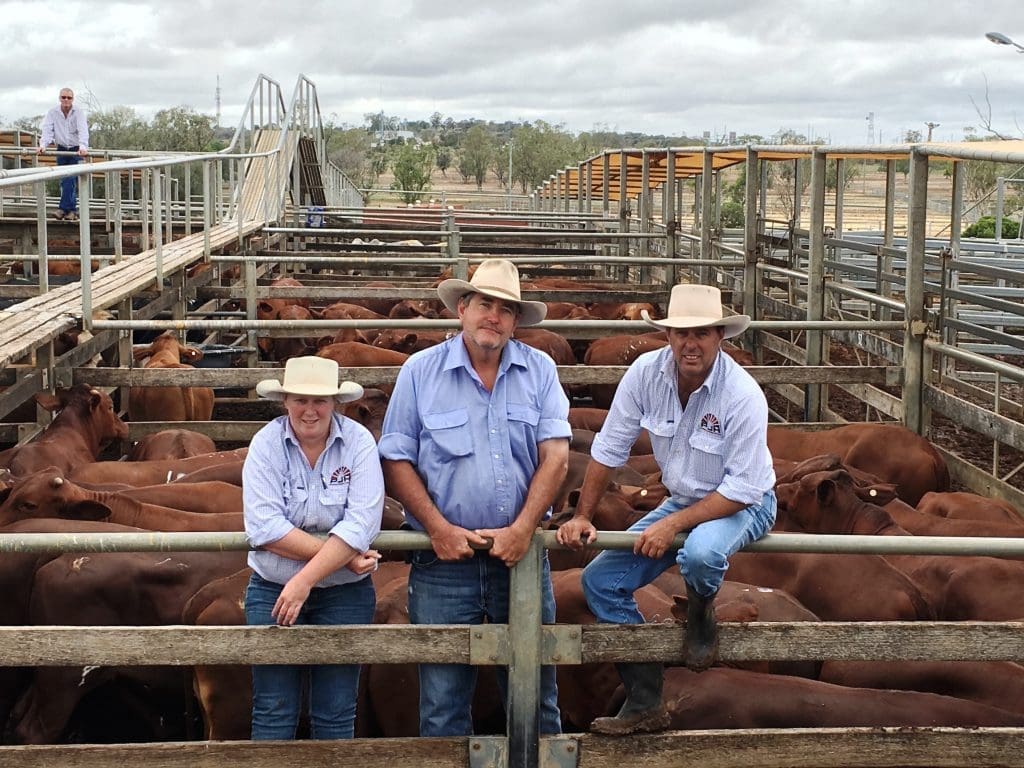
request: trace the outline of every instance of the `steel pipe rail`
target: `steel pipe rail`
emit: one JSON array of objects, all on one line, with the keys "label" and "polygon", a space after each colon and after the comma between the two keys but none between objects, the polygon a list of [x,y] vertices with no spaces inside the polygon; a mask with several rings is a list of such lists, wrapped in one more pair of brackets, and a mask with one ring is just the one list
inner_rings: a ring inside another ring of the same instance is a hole
[{"label": "steel pipe rail", "polygon": [[1001,362],[985,356],[943,343],[934,339],[925,339],[925,346],[935,353],[941,354],[979,367],[1015,381],[1024,382],[1024,369]]},{"label": "steel pipe rail", "polygon": [[[881,554],[1018,557],[1024,556],[1024,539],[987,537],[895,536],[771,533],[744,548],[744,551],[843,554]],[[144,533],[40,533],[0,534],[0,553],[88,552],[246,551],[251,549],[243,532],[201,532],[179,533],[148,532]],[[411,531],[385,531],[376,537],[372,546],[377,549],[400,550],[416,550],[430,548],[430,539],[426,533]],[[599,531],[597,539],[586,544],[587,549],[631,550],[639,534],[619,531]],[[554,531],[540,531],[542,545],[549,549],[567,549],[557,542]],[[673,541],[673,548],[682,547],[687,534],[679,534]]]},{"label": "steel pipe rail", "polygon": [[[281,321],[277,320],[232,319],[217,320],[93,320],[92,328],[98,330],[250,330],[287,328],[302,331],[315,329],[370,328],[406,328],[437,329],[460,328],[459,321],[452,319],[386,319],[364,320],[338,319]],[[749,328],[755,330],[904,330],[905,324],[901,321],[850,320],[846,321],[765,321],[751,321]],[[651,328],[645,321],[621,320],[551,320],[542,322],[536,326],[553,330],[634,330]]]},{"label": "steel pipe rail", "polygon": [[[572,264],[577,263],[590,264],[709,265],[725,267],[742,268],[742,262],[716,259],[690,259],[686,258],[605,256],[582,255],[578,256],[509,256],[504,258],[518,264]],[[328,263],[381,264],[380,254],[361,256],[320,256],[303,252],[285,252],[280,256],[245,256],[244,260],[259,263]],[[407,257],[388,258],[387,264],[428,265],[452,265],[458,260],[448,256],[411,256]],[[225,256],[213,256],[211,262],[238,263],[241,257]],[[494,256],[468,256],[462,258],[469,263],[480,263]]]}]

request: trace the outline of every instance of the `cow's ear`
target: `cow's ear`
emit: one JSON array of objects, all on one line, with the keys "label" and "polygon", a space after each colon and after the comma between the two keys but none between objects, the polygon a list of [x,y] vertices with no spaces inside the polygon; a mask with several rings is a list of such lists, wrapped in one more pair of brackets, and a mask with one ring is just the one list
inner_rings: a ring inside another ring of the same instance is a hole
[{"label": "cow's ear", "polygon": [[0,492],[0,505],[6,502],[12,490],[12,486],[5,486]]},{"label": "cow's ear", "polygon": [[132,354],[134,361],[140,361],[152,355],[152,345],[146,345],[148,346],[134,348]]},{"label": "cow's ear", "polygon": [[85,500],[76,502],[65,507],[66,512],[64,516],[70,519],[92,521],[103,521],[110,517],[111,511],[109,507],[101,503],[91,500]]},{"label": "cow's ear", "polygon": [[824,505],[828,505],[834,500],[836,493],[836,481],[830,478],[824,479],[818,484],[816,492],[819,504]]},{"label": "cow's ear", "polygon": [[775,491],[776,497],[779,507],[787,510],[791,509],[799,486],[799,482],[788,482],[776,486]]},{"label": "cow's ear", "polygon": [[869,485],[859,485],[855,486],[855,491],[860,499],[869,503],[879,506],[883,506],[897,498],[896,485],[888,483],[877,483]]},{"label": "cow's ear", "polygon": [[61,408],[61,403],[60,398],[53,395],[47,392],[39,392],[34,395],[34,399],[39,406],[51,412],[55,412]]},{"label": "cow's ear", "polygon": [[671,611],[673,617],[680,621],[685,621],[687,616],[688,602],[687,596],[677,594],[672,596],[673,600],[673,604]]}]

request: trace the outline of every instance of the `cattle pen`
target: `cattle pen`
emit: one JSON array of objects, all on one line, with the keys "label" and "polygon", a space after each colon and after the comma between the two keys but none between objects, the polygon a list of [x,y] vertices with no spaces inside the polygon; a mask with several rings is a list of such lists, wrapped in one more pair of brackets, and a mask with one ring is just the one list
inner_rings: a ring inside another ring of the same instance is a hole
[{"label": "cattle pen", "polygon": [[[706,147],[608,150],[554,176],[531,195],[527,209],[366,208],[356,189],[325,159],[314,84],[300,77],[289,103],[274,80],[258,79],[232,145],[223,153],[152,158],[120,157],[62,170],[27,167],[31,151],[0,147],[19,166],[0,172],[0,234],[21,274],[0,287],[0,357],[4,364],[0,412],[13,415],[0,429],[4,445],[24,444],[46,429],[49,413],[23,415],[34,394],[82,383],[111,392],[124,413],[133,387],[213,386],[220,411],[213,420],[180,424],[225,444],[244,443],[265,421],[224,415],[252,413],[254,383],[282,373],[280,364],[257,351],[275,341],[366,329],[452,329],[458,324],[441,318],[261,320],[258,305],[270,299],[305,299],[315,304],[364,299],[430,300],[441,269],[466,278],[472,265],[494,253],[513,259],[525,276],[573,279],[575,288],[525,292],[524,298],[555,302],[648,302],[664,307],[671,284],[684,279],[717,284],[733,308],[754,318],[744,343],[779,426],[819,430],[848,421],[900,423],[935,442],[958,486],[1024,507],[1022,401],[1021,243],[962,239],[965,163],[1024,162],[1024,142],[858,147]],[[454,739],[369,738],[346,742],[179,741],[150,744],[0,745],[0,764],[151,765],[353,764],[379,759],[430,766],[605,766],[615,764],[732,766],[1022,765],[1019,728],[782,728],[686,730],[616,739],[577,733],[541,738],[536,718],[539,665],[682,658],[679,625],[653,624],[632,628],[571,624],[541,625],[537,583],[542,552],[555,546],[550,532],[537,533],[529,556],[514,571],[512,618],[507,627],[375,626],[337,629],[176,626],[9,626],[0,628],[0,655],[9,667],[177,666],[336,661],[389,664],[439,660],[511,667],[507,734]],[[1018,621],[724,623],[721,654],[725,660],[825,659],[1021,661],[1024,626]],[[1020,540],[771,534],[750,551],[1023,556]],[[0,551],[10,552],[227,551],[246,548],[240,534],[49,535],[2,533]],[[155,370],[135,367],[132,334],[165,330],[232,356],[237,367]],[[886,178],[879,231],[851,231],[844,221],[844,188],[826,183],[849,163],[877,163]],[[82,216],[77,225],[47,222],[46,181],[78,173],[82,187]],[[640,320],[550,320],[541,325],[575,343],[647,328]],[[626,366],[560,365],[561,382],[575,388],[615,384]],[[745,168],[743,228],[722,227],[723,177]],[[776,222],[767,214],[771,168],[791,168],[790,218]],[[397,367],[344,366],[343,375],[371,387],[393,384]],[[80,269],[72,281],[51,284],[49,266],[70,258],[47,248],[60,235]],[[950,199],[938,207],[929,191],[929,163],[950,165]],[[388,531],[378,544],[396,550],[424,547],[424,536]],[[164,421],[131,421],[128,442],[169,426]],[[629,534],[601,533],[601,546],[630,547]],[[82,329],[92,336],[61,352],[62,335]],[[103,352],[111,364],[93,368],[85,363]],[[302,285],[271,286],[282,275]],[[898,163],[906,163],[906,182],[899,185]]]}]

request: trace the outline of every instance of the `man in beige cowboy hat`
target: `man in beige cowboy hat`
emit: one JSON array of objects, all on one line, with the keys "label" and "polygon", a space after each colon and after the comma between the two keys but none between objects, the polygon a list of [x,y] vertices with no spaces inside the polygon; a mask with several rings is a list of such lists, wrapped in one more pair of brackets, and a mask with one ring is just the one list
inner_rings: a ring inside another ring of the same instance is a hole
[{"label": "man in beige cowboy hat", "polygon": [[[518,269],[506,259],[489,259],[480,264],[470,281],[447,279],[436,289],[443,304],[460,318],[462,330],[456,337],[411,356],[401,368],[383,424],[379,448],[389,493],[404,505],[412,527],[429,533],[432,549],[414,552],[409,579],[409,616],[413,624],[453,624],[508,623],[509,569],[522,558],[540,521],[546,517],[567,469],[569,437],[568,404],[550,357],[512,338],[517,327],[538,324],[546,315],[545,304],[521,299]],[[473,666],[420,664],[420,736],[472,735],[471,704],[477,674]],[[540,732],[548,735],[561,732],[554,667],[544,666],[541,672]],[[543,565],[542,620],[554,624],[555,606],[547,558]],[[507,669],[497,669],[503,690],[507,688]]]},{"label": "man in beige cowboy hat", "polygon": [[[645,321],[666,331],[669,346],[641,355],[623,376],[602,429],[592,443],[591,456],[574,517],[558,529],[557,540],[576,550],[598,536],[590,519],[614,469],[624,464],[641,430],[647,429],[669,498],[628,529],[640,534],[632,551],[604,551],[585,568],[582,579],[588,603],[599,622],[637,624],[644,622],[633,597],[634,590],[652,581],[675,562],[686,581],[688,602],[685,644],[685,664],[699,672],[714,663],[718,640],[712,604],[726,572],[730,555],[768,532],[775,520],[774,474],[766,439],[768,410],[764,396],[754,379],[721,350],[722,341],[743,333],[751,320],[745,315],[724,316],[719,289],[700,285],[676,285],[672,291],[666,319],[655,322],[644,312]],[[595,719],[590,730],[611,735],[663,730],[670,720],[661,700],[663,666],[659,663],[621,663],[616,665],[628,696],[617,716]],[[689,533],[681,550],[671,547],[675,535]]]}]

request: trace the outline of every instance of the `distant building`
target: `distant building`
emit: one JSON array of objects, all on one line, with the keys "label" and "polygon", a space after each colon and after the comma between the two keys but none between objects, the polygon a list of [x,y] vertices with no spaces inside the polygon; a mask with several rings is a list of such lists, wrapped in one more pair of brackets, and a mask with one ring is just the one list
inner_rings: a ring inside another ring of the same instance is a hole
[{"label": "distant building", "polygon": [[384,144],[404,143],[411,142],[419,144],[419,140],[413,131],[403,130],[386,129],[374,132],[371,146],[375,147]]}]

